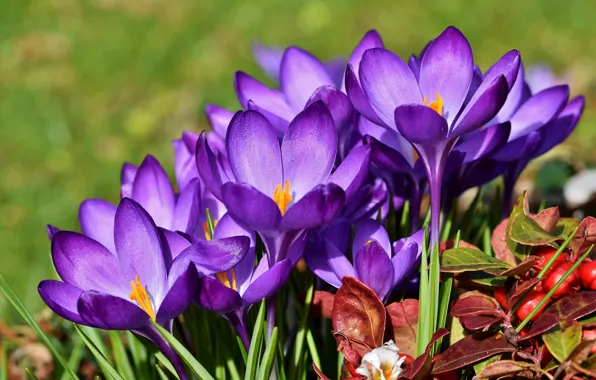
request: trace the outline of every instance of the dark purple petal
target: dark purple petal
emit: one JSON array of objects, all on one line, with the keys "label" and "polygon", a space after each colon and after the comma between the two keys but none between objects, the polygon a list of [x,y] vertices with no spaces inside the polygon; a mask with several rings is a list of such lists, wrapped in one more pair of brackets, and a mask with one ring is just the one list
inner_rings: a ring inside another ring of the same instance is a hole
[{"label": "dark purple petal", "polygon": [[287,115],[284,117],[279,116],[266,108],[266,105],[263,107],[250,100],[248,104],[247,110],[256,111],[266,117],[270,123],[271,127],[280,138],[284,135],[289,125],[292,118],[296,114]]},{"label": "dark purple petal", "polygon": [[436,93],[442,98],[444,103],[442,113],[450,125],[459,112],[467,94],[473,76],[474,64],[472,50],[465,36],[457,28],[449,27],[432,42],[425,53],[421,63],[419,80],[421,93],[430,101],[435,99]]},{"label": "dark purple petal", "polygon": [[375,30],[369,30],[363,37],[353,51],[347,63],[351,65],[354,72],[357,73],[359,72],[360,63],[364,54],[366,50],[373,48],[382,48],[384,47],[382,39],[378,32]]},{"label": "dark purple petal", "polygon": [[250,284],[242,295],[243,300],[247,304],[253,304],[269,297],[273,295],[284,285],[288,278],[292,269],[293,265],[289,259],[284,259],[276,264],[270,269],[266,271],[257,278],[253,277]]},{"label": "dark purple petal", "polygon": [[200,135],[197,145],[196,165],[201,178],[207,188],[216,198],[221,200],[221,189],[222,185],[230,181],[226,173],[218,161],[217,157],[213,152],[206,141],[205,132]]},{"label": "dark purple petal", "polygon": [[113,253],[116,252],[114,244],[114,222],[116,211],[116,206],[102,199],[88,199],[81,203],[78,216],[79,221],[83,234],[100,243]]},{"label": "dark purple petal", "polygon": [[52,240],[54,235],[58,232],[61,231],[60,229],[52,225],[48,224],[46,227],[47,233],[50,240],[50,241]]},{"label": "dark purple petal", "polygon": [[242,72],[237,72],[234,79],[234,84],[239,101],[243,108],[248,109],[248,104],[250,100],[261,107],[265,108],[274,114],[287,120],[291,120],[294,113],[288,105],[282,92],[270,89],[266,86],[249,75]]},{"label": "dark purple petal", "polygon": [[280,70],[282,58],[284,53],[284,49],[277,47],[272,47],[266,46],[260,43],[256,43],[252,45],[252,53],[257,63],[268,77],[277,82]]},{"label": "dark purple petal", "polygon": [[242,260],[248,251],[250,242],[249,238],[245,236],[239,236],[207,241],[198,241],[183,251],[174,262],[170,271],[169,276],[174,277],[180,276],[187,268],[188,262],[193,262],[196,266],[200,275],[210,275],[216,273],[228,271]]},{"label": "dark purple petal", "polygon": [[155,225],[148,213],[137,203],[130,199],[126,198],[121,201],[116,212],[114,233],[115,237],[115,245],[123,275],[127,281],[134,281],[137,276],[152,297],[157,300],[162,299],[167,283],[166,263],[162,243]]},{"label": "dark purple petal", "polygon": [[406,104],[422,104],[422,96],[416,80],[412,72],[399,56],[390,51],[378,48],[368,50],[364,53],[359,72],[360,83],[373,109],[383,122],[388,126],[394,126],[394,112],[397,107]]},{"label": "dark purple petal", "polygon": [[345,74],[345,79],[346,91],[352,104],[357,111],[366,118],[379,125],[384,125],[383,121],[379,117],[372,107],[360,84],[357,74],[349,64]]},{"label": "dark purple petal", "polygon": [[[355,272],[351,264],[342,251],[341,251],[331,243],[326,242],[322,240],[313,245],[309,245],[308,249],[305,251],[304,258],[311,271],[318,277],[329,284],[337,288],[341,287],[341,276],[346,275],[354,276]],[[325,244],[331,245],[330,249],[326,249]]]},{"label": "dark purple petal", "polygon": [[62,317],[75,323],[81,324],[85,324],[78,312],[77,303],[79,298],[84,291],[79,288],[68,283],[52,280],[43,280],[38,287],[38,291],[41,297],[51,310]]},{"label": "dark purple petal", "polygon": [[230,124],[226,140],[226,147],[231,168],[238,182],[248,184],[265,194],[273,194],[275,187],[282,182],[282,166],[280,146],[278,140],[267,119],[256,111],[241,111],[236,114]]},{"label": "dark purple petal", "polygon": [[501,122],[508,121],[514,113],[521,105],[526,100],[525,81],[525,77],[523,64],[520,64],[517,76],[515,81],[508,94],[507,99],[503,105],[501,109],[495,117],[495,122]]},{"label": "dark purple petal", "polygon": [[282,219],[279,207],[272,198],[266,195],[249,185],[232,183],[231,182],[224,185],[222,189],[223,201],[230,215],[238,222],[250,230],[259,231],[268,231],[277,229]]},{"label": "dark purple petal", "polygon": [[133,185],[132,198],[140,204],[152,217],[156,225],[166,228],[171,228],[175,202],[174,192],[166,172],[158,161],[153,156],[148,155],[138,169]]},{"label": "dark purple petal", "polygon": [[169,288],[156,313],[156,318],[159,323],[163,323],[175,318],[184,312],[198,293],[199,287],[199,276],[195,266],[188,262],[187,270],[177,277],[171,277],[168,279],[169,283]]},{"label": "dark purple petal", "polygon": [[352,249],[355,263],[359,251],[371,241],[376,241],[384,251],[387,257],[391,257],[392,248],[388,233],[382,225],[373,219],[366,219],[356,223],[354,227],[355,233]]},{"label": "dark purple petal", "polygon": [[173,232],[159,227],[159,231],[163,239],[164,244],[164,248],[169,252],[169,257],[166,261],[170,263],[179,256],[181,252],[182,252],[192,244],[183,236],[179,233]]},{"label": "dark purple petal", "polygon": [[296,230],[316,228],[326,224],[338,214],[345,202],[345,193],[340,187],[332,183],[323,185],[319,185],[305,195],[296,203],[290,206],[281,221],[281,227],[286,230]]},{"label": "dark purple petal", "polygon": [[318,88],[307,102],[306,107],[308,107],[317,101],[321,101],[325,104],[333,119],[336,129],[341,129],[346,127],[352,122],[354,110],[349,98],[341,91],[331,86],[323,86]]},{"label": "dark purple petal", "polygon": [[508,88],[512,88],[516,80],[521,64],[521,59],[519,51],[515,50],[511,50],[502,56],[485,74],[483,80],[475,94],[475,99],[478,99],[482,94],[499,76],[503,76],[506,80]]},{"label": "dark purple petal", "polygon": [[93,291],[86,291],[80,296],[77,306],[79,313],[85,324],[95,327],[108,330],[129,330],[136,329],[149,323],[149,315],[134,303],[125,299]]},{"label": "dark purple petal", "polygon": [[209,277],[203,277],[201,280],[200,290],[198,294],[198,302],[201,307],[214,312],[224,314],[236,310],[242,306],[243,302],[238,292],[226,286],[215,278]]},{"label": "dark purple petal", "polygon": [[359,189],[366,178],[368,176],[371,153],[371,147],[367,145],[363,145],[353,149],[339,166],[329,178],[329,182],[340,186],[345,192],[345,196],[347,200]]},{"label": "dark purple petal", "polygon": [[356,270],[358,279],[370,287],[383,300],[393,288],[394,271],[393,266],[389,257],[383,248],[375,240],[362,248],[355,257],[354,262],[354,266]]},{"label": "dark purple petal", "polygon": [[414,153],[412,145],[400,134],[396,130],[378,125],[363,117],[359,117],[357,125],[358,126],[358,130],[362,136],[370,135],[382,143],[392,148],[398,152],[412,165],[414,160]]},{"label": "dark purple petal", "polygon": [[500,149],[507,141],[510,131],[510,122],[505,122],[505,123],[493,125],[493,126],[472,132],[463,136],[453,150],[455,150],[465,154],[463,164],[465,164],[490,155]]},{"label": "dark purple petal", "polygon": [[122,276],[117,257],[102,245],[86,236],[71,231],[60,231],[55,234],[52,240],[52,259],[57,272],[63,281],[85,290],[97,290],[113,294],[128,295],[127,279]]},{"label": "dark purple petal", "polygon": [[409,141],[414,144],[418,144],[438,143],[442,141],[447,137],[448,127],[446,120],[431,108],[421,105],[407,105],[398,107],[395,111],[395,123],[399,132]]},{"label": "dark purple petal", "polygon": [[553,87],[545,90],[533,96],[524,103],[511,118],[511,133],[508,141],[512,141],[522,136],[534,131],[543,126],[555,117],[563,108],[566,104],[569,94],[569,88],[566,84],[561,86]]},{"label": "dark purple petal", "polygon": [[373,137],[368,135],[365,138],[366,143],[371,145],[371,157],[374,163],[382,169],[386,170],[392,173],[409,173],[412,171],[412,167],[410,163],[400,152],[382,143]]},{"label": "dark purple petal", "polygon": [[307,101],[313,94],[316,89],[324,85],[333,86],[334,84],[325,67],[316,57],[302,49],[295,47],[289,47],[285,51],[282,59],[280,73],[280,82],[281,88],[292,108],[296,111],[302,110],[305,106]]},{"label": "dark purple petal", "polygon": [[583,111],[585,103],[585,100],[583,96],[578,96],[571,101],[559,114],[556,119],[552,121],[543,128],[544,139],[537,155],[543,154],[562,142],[569,136],[576,126]]},{"label": "dark purple petal", "polygon": [[308,240],[309,231],[305,231],[299,235],[292,243],[288,249],[287,253],[286,258],[290,260],[294,266],[303,256]]},{"label": "dark purple petal", "polygon": [[[299,114],[291,123],[283,139],[281,150],[281,156],[283,164],[283,182],[289,181],[293,201],[297,202],[308,192],[316,186],[327,181],[335,160],[337,150],[338,138],[331,115],[323,102],[316,102]],[[262,190],[265,194],[273,194],[273,187],[269,193]],[[281,178],[276,184],[282,184]]]},{"label": "dark purple petal", "polygon": [[171,230],[184,232],[185,233],[193,233],[197,227],[200,213],[201,213],[202,206],[200,203],[200,186],[199,179],[195,178],[180,192],[174,209],[173,218],[171,225]]},{"label": "dark purple petal", "polygon": [[132,197],[132,186],[136,176],[138,168],[134,165],[129,163],[124,163],[121,170],[121,197]]},{"label": "dark purple petal", "polygon": [[422,246],[413,241],[409,241],[398,250],[396,250],[394,255],[391,260],[394,271],[394,280],[393,287],[397,286],[401,282],[410,276],[414,270],[418,267],[420,261],[419,259]]},{"label": "dark purple petal", "polygon": [[224,108],[214,105],[209,104],[205,108],[205,112],[210,125],[211,125],[212,129],[221,139],[225,139],[228,127],[234,115],[234,113]]}]

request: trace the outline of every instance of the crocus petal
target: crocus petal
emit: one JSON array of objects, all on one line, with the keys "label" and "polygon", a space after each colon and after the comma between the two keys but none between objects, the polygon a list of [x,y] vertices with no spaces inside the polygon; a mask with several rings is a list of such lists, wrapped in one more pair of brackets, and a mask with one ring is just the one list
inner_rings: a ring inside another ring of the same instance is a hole
[{"label": "crocus petal", "polygon": [[385,252],[388,257],[391,257],[392,248],[388,234],[384,227],[374,219],[366,219],[356,223],[354,228],[355,232],[354,241],[352,246],[352,250],[354,257],[354,262],[356,261],[356,257],[358,253],[365,245],[370,244],[371,241],[376,241]]},{"label": "crocus petal", "polygon": [[51,241],[56,233],[60,231],[60,229],[52,225],[48,224],[46,227],[47,233],[50,240]]},{"label": "crocus petal", "polygon": [[141,284],[145,286],[149,294],[156,300],[162,300],[167,282],[166,264],[161,240],[154,222],[146,211],[137,203],[130,199],[126,198],[121,201],[116,212],[114,233],[116,249],[124,277],[129,281],[134,281],[137,276]]},{"label": "crocus petal", "polygon": [[279,142],[267,119],[255,111],[240,111],[234,117],[230,124],[226,140],[226,148],[231,167],[237,182],[249,184],[265,194],[273,194],[275,187],[282,182],[282,167]]},{"label": "crocus petal", "polygon": [[169,276],[169,289],[165,295],[163,300],[158,307],[156,318],[158,322],[163,323],[175,318],[184,312],[198,292],[199,288],[199,276],[195,266],[188,262],[187,270],[177,277]]},{"label": "crocus petal", "polygon": [[257,278],[253,278],[251,283],[247,288],[242,297],[246,304],[252,304],[268,298],[276,293],[287,280],[292,269],[293,265],[289,259],[284,259],[276,264]]},{"label": "crocus petal", "polygon": [[189,261],[196,265],[199,274],[206,275],[227,271],[239,263],[243,259],[249,248],[250,241],[248,237],[244,236],[239,236],[207,241],[197,241],[181,253],[174,262],[170,271],[169,276],[180,276],[186,269]]},{"label": "crocus petal", "polygon": [[228,126],[232,119],[234,115],[234,113],[216,105],[209,104],[205,108],[205,112],[210,125],[215,133],[224,140],[226,135]]},{"label": "crocus petal", "polygon": [[287,105],[285,98],[282,92],[270,89],[260,82],[249,75],[242,72],[237,72],[234,79],[234,84],[239,101],[243,108],[248,109],[248,104],[251,99],[256,104],[267,109],[273,113],[287,120],[291,120],[291,119],[295,112]]},{"label": "crocus petal", "polygon": [[392,52],[381,48],[374,48],[366,51],[363,56],[360,66],[359,75],[361,85],[372,107],[383,122],[388,126],[394,126],[394,112],[397,107],[406,104],[422,104],[422,96],[417,81],[409,68],[401,58]]},{"label": "crocus petal", "polygon": [[359,132],[363,136],[369,135],[373,137],[383,144],[388,146],[399,152],[399,154],[403,156],[409,164],[409,166],[413,166],[414,160],[414,151],[412,145],[399,133],[394,129],[387,128],[376,124],[363,117],[359,117],[357,124]]},{"label": "crocus petal", "polygon": [[326,106],[332,117],[336,128],[339,130],[348,126],[348,124],[352,122],[354,109],[347,95],[332,86],[321,86],[315,91],[306,104],[306,108],[318,101],[322,101]]},{"label": "crocus petal", "polygon": [[[309,248],[305,251],[304,258],[311,271],[318,277],[329,284],[337,288],[341,287],[341,276],[346,273],[356,274],[351,264],[344,254],[333,245],[328,251],[325,247],[326,242],[324,240],[320,240],[317,244],[309,246]],[[340,268],[336,270],[333,266]],[[339,276],[335,273],[342,273]]]},{"label": "crocus petal", "polygon": [[114,244],[114,222],[116,211],[116,206],[102,199],[89,199],[82,202],[80,206],[78,215],[79,221],[83,234],[100,243],[113,253],[116,252]]},{"label": "crocus petal", "polygon": [[[336,157],[338,138],[332,117],[324,103],[319,101],[311,105],[293,120],[284,136],[281,148],[281,155],[283,163],[283,182],[289,181],[293,202],[299,201],[303,196],[317,185],[326,182],[332,169]],[[269,193],[262,191],[266,194],[273,194],[273,187]],[[281,180],[276,183],[281,184]]]},{"label": "crocus petal", "polygon": [[383,300],[393,288],[394,269],[390,259],[385,250],[375,240],[362,248],[355,257],[354,262],[358,279],[370,287]]},{"label": "crocus petal", "polygon": [[371,157],[374,163],[382,169],[386,170],[392,173],[409,173],[412,171],[412,167],[410,163],[402,154],[389,146],[382,143],[372,136],[367,135],[365,138],[365,142],[371,146]]},{"label": "crocus petal", "polygon": [[277,82],[280,70],[282,58],[284,53],[284,49],[278,47],[274,47],[266,46],[260,43],[256,43],[252,45],[252,53],[257,63],[268,77]]},{"label": "crocus petal", "polygon": [[79,298],[83,292],[83,290],[70,284],[53,280],[43,280],[38,287],[38,291],[41,297],[51,310],[62,317],[75,323],[81,324],[85,324],[78,312],[77,303]]},{"label": "crocus petal", "polygon": [[174,192],[166,172],[158,161],[153,156],[148,155],[139,168],[133,184],[132,196],[152,217],[156,225],[166,228],[171,228],[175,202]]},{"label": "crocus petal", "polygon": [[510,122],[506,122],[501,124],[497,124],[490,127],[473,132],[463,136],[466,140],[460,140],[453,150],[455,150],[465,154],[463,165],[478,159],[492,154],[502,147],[507,141],[510,131]]},{"label": "crocus petal", "polygon": [[498,113],[495,117],[494,121],[498,123],[510,120],[511,117],[514,113],[519,107],[526,100],[525,81],[525,76],[523,64],[520,63],[517,77],[512,87],[508,94],[507,99]]},{"label": "crocus petal", "polygon": [[202,308],[218,313],[224,314],[235,310],[241,307],[243,302],[238,292],[232,289],[227,287],[217,279],[210,277],[203,277],[201,280],[201,286],[198,295],[198,302]]},{"label": "crocus petal", "polygon": [[270,123],[271,127],[280,138],[284,135],[294,114],[286,116],[285,118],[277,115],[266,108],[261,106],[250,100],[248,104],[247,110],[255,111],[259,113],[265,117]]},{"label": "crocus petal", "polygon": [[338,214],[345,202],[345,193],[338,185],[331,183],[323,185],[319,185],[309,192],[296,203],[289,208],[282,219],[281,225],[283,229],[290,230],[295,230],[315,228],[326,224]]},{"label": "crocus petal", "polygon": [[[171,141],[175,152],[174,163],[176,182],[179,190],[184,189],[190,181],[198,176],[196,161],[194,154],[195,146],[192,147],[192,151],[188,149],[182,138]],[[124,197],[132,197],[132,188],[130,192],[127,196],[121,196]]]},{"label": "crocus petal", "polygon": [[171,225],[171,229],[175,231],[180,231],[186,233],[193,233],[197,227],[198,223],[198,219],[201,211],[200,196],[200,188],[199,179],[195,178],[180,192],[174,209],[173,218]]},{"label": "crocus petal", "polygon": [[346,69],[345,78],[346,92],[355,109],[362,115],[376,124],[385,125],[372,107],[360,84],[357,74],[349,64]]},{"label": "crocus petal", "polygon": [[306,51],[296,47],[289,47],[285,51],[282,59],[280,73],[280,83],[282,91],[286,96],[292,108],[296,111],[302,110],[305,106],[307,101],[313,94],[316,89],[324,85],[335,86],[325,67],[316,57]]},{"label": "crocus petal", "polygon": [[583,96],[578,96],[571,101],[559,114],[557,118],[544,127],[544,137],[541,146],[537,155],[540,155],[548,151],[565,140],[574,129],[577,124],[582,113],[585,104],[585,100]]},{"label": "crocus petal", "polygon": [[159,231],[162,237],[164,244],[164,248],[168,250],[170,257],[166,260],[171,264],[180,254],[182,252],[192,244],[183,236],[179,233],[174,232],[159,227]]},{"label": "crocus petal", "polygon": [[511,50],[502,56],[485,74],[483,80],[475,94],[477,99],[481,96],[484,91],[494,82],[494,80],[500,76],[504,77],[507,83],[508,88],[512,88],[517,78],[521,64],[521,59],[519,51],[515,50]]},{"label": "crocus petal", "polygon": [[123,277],[120,270],[117,257],[102,245],[86,236],[71,231],[60,231],[55,234],[52,240],[52,259],[57,272],[64,282],[71,284],[83,290],[98,290],[110,293],[123,295],[128,293],[127,283]]},{"label": "crocus petal", "polygon": [[249,185],[232,183],[225,184],[222,188],[223,201],[231,216],[238,222],[250,230],[259,231],[277,230],[282,218],[279,208],[273,199]]},{"label": "crocus petal", "polygon": [[363,145],[352,150],[349,154],[329,178],[329,182],[340,186],[345,192],[345,196],[347,200],[359,189],[366,178],[368,176],[371,153],[371,147],[367,145]]},{"label": "crocus petal", "polygon": [[138,168],[134,165],[129,163],[124,163],[121,170],[121,197],[132,197],[132,186],[137,173]]},{"label": "crocus petal", "polygon": [[340,58],[335,58],[325,62],[324,63],[325,68],[329,76],[332,80],[334,84],[335,88],[342,88],[345,69],[347,63],[344,57],[338,57]]},{"label": "crocus petal", "polygon": [[465,99],[473,76],[474,64],[472,50],[465,36],[457,28],[449,27],[431,43],[422,60],[419,80],[421,93],[431,99],[435,99],[435,94],[439,94],[443,101],[443,114],[449,125],[455,119]]},{"label": "crocus petal", "polygon": [[197,145],[196,165],[201,178],[207,188],[216,198],[222,200],[221,189],[222,185],[230,181],[227,174],[218,161],[218,157],[214,154],[206,140],[205,131],[200,136]]},{"label": "crocus petal", "polygon": [[446,138],[448,131],[448,126],[446,120],[431,108],[420,105],[406,105],[398,107],[395,111],[395,123],[399,132],[409,141],[414,144],[418,143],[422,144],[429,143],[438,143],[442,141]]},{"label": "crocus petal", "polygon": [[80,297],[77,306],[79,313],[85,324],[98,328],[109,330],[130,330],[138,328],[149,323],[149,315],[134,303],[118,297],[93,291],[86,291]]},{"label": "crocus petal", "polygon": [[511,118],[511,133],[509,137],[509,141],[513,141],[519,137],[534,131],[546,124],[558,114],[566,104],[569,94],[569,88],[566,84],[547,89],[533,96],[525,102]]},{"label": "crocus petal", "polygon": [[419,255],[420,247],[414,242],[409,242],[395,253],[391,260],[394,271],[394,282],[393,286],[397,286],[401,282],[410,276],[411,273],[415,270],[419,263]]},{"label": "crocus petal", "polygon": [[360,63],[364,54],[366,50],[374,48],[382,48],[384,47],[382,39],[378,32],[375,30],[369,30],[363,37],[353,51],[348,61],[348,64],[351,65],[354,72],[359,73]]}]

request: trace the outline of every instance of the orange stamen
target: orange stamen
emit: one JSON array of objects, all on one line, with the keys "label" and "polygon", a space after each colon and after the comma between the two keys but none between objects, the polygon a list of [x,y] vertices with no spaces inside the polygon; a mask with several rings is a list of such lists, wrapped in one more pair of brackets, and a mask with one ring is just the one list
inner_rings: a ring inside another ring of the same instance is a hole
[{"label": "orange stamen", "polygon": [[233,290],[237,290],[237,282],[235,273],[234,268],[230,269],[231,283],[227,272],[222,272],[216,273],[216,278],[223,284],[227,287],[233,289]]},{"label": "orange stamen", "polygon": [[[202,227],[204,234],[206,240],[208,241],[212,240],[213,236],[212,238],[209,228],[209,224],[208,221],[205,221],[202,226]],[[216,219],[212,222],[214,223],[214,227],[217,226],[218,220],[219,219]]]},{"label": "orange stamen", "polygon": [[144,311],[155,321],[156,318],[151,301],[146,289],[140,282],[138,275],[137,274],[134,281],[131,282],[132,291],[129,296],[131,300],[135,301],[143,311]]},{"label": "orange stamen", "polygon": [[282,188],[282,184],[278,184],[274,190],[273,199],[278,206],[280,210],[282,216],[284,215],[287,209],[288,205],[292,200],[290,189],[290,184],[288,180],[286,180],[284,185]]},{"label": "orange stamen", "polygon": [[427,103],[427,96],[425,95],[423,99],[424,106],[428,106],[440,115],[443,115],[443,100],[440,96],[438,92],[435,93],[436,98],[435,102]]}]

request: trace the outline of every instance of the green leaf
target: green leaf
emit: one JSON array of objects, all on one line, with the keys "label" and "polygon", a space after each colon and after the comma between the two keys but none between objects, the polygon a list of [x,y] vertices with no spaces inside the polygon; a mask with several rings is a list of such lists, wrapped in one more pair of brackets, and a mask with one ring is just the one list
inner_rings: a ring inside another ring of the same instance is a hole
[{"label": "green leaf", "polygon": [[169,380],[167,376],[163,371],[159,365],[160,364],[156,364],[155,367],[158,374],[161,380]]},{"label": "green leaf", "polygon": [[81,337],[83,341],[92,353],[98,362],[102,369],[105,375],[117,380],[125,380],[118,372],[109,362],[103,354],[99,350],[83,330],[81,330],[79,326],[75,324],[75,328]]},{"label": "green leaf", "polygon": [[245,380],[254,380],[257,368],[257,357],[262,338],[263,333],[263,329],[265,314],[265,303],[264,299],[261,303],[258,313],[256,321],[255,326],[252,333],[252,337],[250,345],[250,349],[248,354],[245,375]]},{"label": "green leaf", "polygon": [[179,354],[182,359],[188,366],[192,372],[196,375],[202,380],[215,380],[207,371],[197,360],[176,338],[160,325],[154,322],[152,322],[153,325],[164,338],[173,349]]},{"label": "green leaf", "polygon": [[293,347],[293,356],[288,379],[293,380],[297,379],[298,371],[303,353],[304,343],[307,327],[306,325],[310,311],[311,304],[313,299],[314,285],[312,278],[310,278],[309,286],[307,291],[302,315],[300,319],[295,341]]},{"label": "green leaf", "polygon": [[131,379],[135,378],[133,370],[129,360],[127,351],[123,343],[121,333],[117,331],[110,331],[109,333],[112,345],[114,357],[118,371],[123,374],[124,378]]},{"label": "green leaf", "polygon": [[0,290],[4,295],[8,301],[12,304],[22,317],[32,328],[46,345],[65,370],[65,372],[69,374],[72,379],[78,380],[78,376],[72,370],[69,366],[68,361],[62,356],[46,334],[42,330],[34,318],[29,312],[21,301],[8,284],[2,275],[0,275]]},{"label": "green leaf", "polygon": [[578,227],[580,223],[577,219],[571,218],[560,218],[558,221],[552,234],[563,237],[567,237],[574,229]]},{"label": "green leaf", "polygon": [[441,271],[451,273],[459,273],[469,271],[476,271],[488,269],[510,269],[512,265],[488,255],[479,250],[468,248],[455,248],[444,251],[441,257]]},{"label": "green leaf", "polygon": [[26,371],[30,378],[34,380],[39,380],[39,379],[30,369],[26,368]]},{"label": "green leaf", "polygon": [[473,365],[474,370],[477,376],[481,371],[489,365],[501,359],[501,355],[496,355],[477,363]]},{"label": "green leaf", "polygon": [[524,247],[520,247],[518,243],[508,237],[511,235],[511,230],[514,219],[519,215],[528,215],[529,211],[528,203],[526,197],[526,191],[524,191],[518,198],[515,203],[512,210],[507,223],[505,231],[505,240],[510,252],[522,260],[527,256],[527,252],[526,252]]},{"label": "green leaf", "polygon": [[[84,344],[82,340],[76,339],[70,356],[68,360],[69,366],[75,373],[77,372],[79,367],[80,361],[83,355],[83,350]],[[65,371],[62,375],[61,380],[66,380],[69,378],[69,374]]]},{"label": "green leaf", "polygon": [[309,329],[308,328],[306,340],[307,338],[307,343],[311,357],[312,357],[313,362],[317,367],[321,368],[321,363],[316,344],[311,329]]},{"label": "green leaf", "polygon": [[258,376],[257,379],[268,379],[271,373],[275,356],[276,346],[277,348],[278,329],[276,325],[273,330],[271,337],[267,343],[267,345],[263,357],[259,366]]},{"label": "green leaf", "polygon": [[544,334],[542,337],[549,350],[556,359],[561,363],[565,361],[573,351],[580,343],[582,338],[582,331],[581,324],[575,321],[570,322],[562,322],[558,328],[551,332]]},{"label": "green leaf", "polygon": [[133,333],[127,331],[126,334],[129,349],[132,357],[136,372],[138,377],[143,378],[149,377],[148,370],[150,366],[147,362],[147,350],[145,347]]},{"label": "green leaf", "polygon": [[179,377],[175,369],[170,361],[166,358],[164,354],[158,351],[157,353],[156,351],[155,357],[158,361],[162,365],[177,379],[179,379]]},{"label": "green leaf", "polygon": [[554,236],[545,231],[535,220],[526,215],[520,214],[514,219],[511,225],[509,236],[510,239],[520,244],[532,246],[539,246],[546,245],[562,238],[559,236]]},{"label": "green leaf", "polygon": [[[427,321],[430,310],[430,298],[425,296],[426,297],[421,297],[419,305],[419,314],[417,326],[416,355],[417,357],[421,355],[425,352],[426,344],[430,339],[430,335],[432,332],[428,331]],[[422,255],[420,269],[420,294],[429,295],[428,260],[428,223],[425,227],[422,251]]]}]

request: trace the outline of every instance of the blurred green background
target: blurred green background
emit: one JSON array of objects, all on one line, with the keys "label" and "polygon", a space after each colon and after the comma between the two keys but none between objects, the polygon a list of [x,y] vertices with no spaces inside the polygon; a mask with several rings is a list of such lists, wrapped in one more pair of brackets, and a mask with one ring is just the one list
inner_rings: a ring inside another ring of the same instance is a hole
[{"label": "blurred green background", "polygon": [[[573,91],[588,95],[588,109],[576,135],[572,139],[573,155],[583,157],[584,162],[592,162],[595,115],[591,109],[596,61],[596,9],[592,0],[465,1],[461,0],[425,1],[284,0],[252,1],[204,0],[4,0],[0,12],[0,271],[34,312],[42,307],[36,288],[39,280],[53,276],[45,227],[47,222],[66,229],[78,229],[76,218],[79,202],[88,197],[102,197],[116,202],[119,195],[119,171],[123,160],[139,164],[145,154],[154,153],[171,172],[173,157],[170,142],[185,129],[197,131],[207,127],[202,108],[208,103],[217,103],[235,109],[237,105],[232,83],[233,72],[240,69],[264,78],[251,58],[250,45],[254,40],[276,45],[298,45],[325,59],[348,54],[369,28],[377,28],[388,46],[406,58],[449,25],[456,25],[467,35],[474,49],[477,63],[484,69],[511,48],[519,48],[526,63],[548,62],[558,74],[565,72],[573,78]],[[0,297],[0,315],[11,320],[16,314]]]}]

